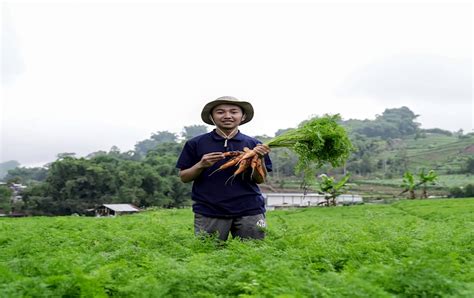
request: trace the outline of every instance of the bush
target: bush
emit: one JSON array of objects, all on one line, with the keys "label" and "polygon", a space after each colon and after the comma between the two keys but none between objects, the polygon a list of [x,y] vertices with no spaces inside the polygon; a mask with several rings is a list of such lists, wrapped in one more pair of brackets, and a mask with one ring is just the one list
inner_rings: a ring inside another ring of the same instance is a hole
[{"label": "bush", "polygon": [[474,174],[474,158],[470,157],[466,162],[465,166],[463,168],[463,172],[466,173],[470,173]]},{"label": "bush", "polygon": [[464,190],[466,196],[469,197],[474,197],[474,184],[468,184],[467,186],[466,184],[465,190],[465,192]]},{"label": "bush", "polygon": [[459,198],[474,197],[474,184],[467,184],[466,186],[462,187],[453,187],[449,189],[449,197],[455,198]]}]

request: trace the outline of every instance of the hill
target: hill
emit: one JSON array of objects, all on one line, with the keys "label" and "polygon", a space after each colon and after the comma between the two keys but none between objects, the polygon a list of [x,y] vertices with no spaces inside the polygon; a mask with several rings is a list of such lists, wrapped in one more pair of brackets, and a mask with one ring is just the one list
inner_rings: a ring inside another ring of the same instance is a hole
[{"label": "hill", "polygon": [[405,150],[404,154],[408,162],[408,169],[415,171],[420,168],[428,168],[433,169],[443,174],[452,174],[461,169],[465,161],[468,157],[474,157],[474,137],[470,136],[466,136],[462,138],[437,134],[429,134],[422,138],[414,138],[398,139],[396,145],[375,156],[375,158],[381,160],[386,159],[395,159],[402,154],[401,150]]},{"label": "hill", "polygon": [[195,239],[192,230],[192,212],[188,209],[150,211],[136,215],[111,218],[61,217],[36,217],[0,220],[0,297],[48,296],[85,296],[104,297],[111,296],[170,297],[263,296],[307,297],[312,296],[391,297],[396,296],[437,297],[441,296],[472,297],[474,293],[474,262],[471,232],[474,228],[474,199],[402,201],[389,205],[370,205],[328,208],[311,208],[269,212],[267,238],[262,241],[247,241],[231,240],[223,244],[210,239]]},{"label": "hill", "polygon": [[7,175],[8,171],[16,168],[21,165],[20,164],[18,161],[12,160],[11,161],[1,162],[0,165],[0,179],[4,178]]}]

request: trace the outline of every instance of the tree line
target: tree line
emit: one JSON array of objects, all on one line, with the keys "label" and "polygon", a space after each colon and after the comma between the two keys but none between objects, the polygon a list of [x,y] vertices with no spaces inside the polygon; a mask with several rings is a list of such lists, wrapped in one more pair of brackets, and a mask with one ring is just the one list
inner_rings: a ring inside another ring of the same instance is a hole
[{"label": "tree line", "polygon": [[[137,142],[133,150],[122,152],[115,145],[108,151],[96,151],[82,158],[77,158],[74,153],[62,153],[57,155],[57,160],[43,168],[30,168],[18,167],[9,170],[3,181],[10,183],[23,183],[29,186],[22,194],[22,200],[14,202],[13,209],[32,214],[46,214],[59,215],[77,213],[81,214],[104,203],[130,203],[140,207],[158,206],[163,207],[178,207],[190,205],[190,184],[180,183],[175,163],[185,141],[193,137],[207,132],[207,126],[201,125],[185,126],[180,136],[167,131],[161,131],[151,134],[150,138]],[[452,133],[438,129],[421,130],[416,120],[418,116],[406,107],[395,109],[387,109],[374,120],[351,120],[341,121],[341,125],[345,126],[355,149],[345,166],[337,169],[323,167],[320,172],[344,175],[349,172],[354,176],[363,176],[382,171],[386,177],[399,177],[409,170],[409,162],[406,150],[400,148],[395,155],[385,159],[373,158],[388,148],[396,148],[400,138],[423,138],[426,133],[437,133],[448,135]],[[272,151],[273,171],[270,176],[272,183],[283,187],[288,178],[298,178],[295,173],[296,155],[287,148],[277,148]],[[7,210],[9,192],[6,186],[0,186],[0,209]],[[474,158],[470,157],[459,171],[474,173]],[[254,136],[264,142],[270,139],[270,136]],[[277,130],[276,136],[292,128]]]},{"label": "tree line", "polygon": [[[178,171],[175,167],[176,161],[185,140],[202,133],[208,131],[204,125],[185,127],[182,135],[184,140],[179,142],[175,134],[165,131],[155,133],[148,139],[137,143],[134,150],[122,152],[115,145],[108,151],[98,151],[81,158],[77,158],[74,153],[60,153],[55,161],[43,168],[26,168],[18,167],[9,171],[4,180],[8,184],[0,186],[0,209],[7,212],[12,210],[32,215],[51,215],[86,214],[104,203],[130,203],[142,208],[153,206],[173,208],[191,205],[190,198],[191,185],[182,183],[178,176]],[[12,192],[8,186],[16,183],[26,183],[29,187],[21,192],[21,200],[11,200]]]},{"label": "tree line", "polygon": [[180,143],[164,143],[158,145],[154,150],[150,150],[143,159],[136,160],[124,158],[115,152],[97,155],[91,158],[76,158],[72,156],[63,156],[51,164],[48,169],[48,173],[44,181],[30,184],[28,188],[21,193],[22,201],[21,211],[31,214],[40,215],[63,215],[76,213],[82,214],[105,203],[129,203],[141,207],[157,206],[169,208],[189,205],[190,185],[181,183],[175,167],[176,157],[176,151],[180,150]]}]

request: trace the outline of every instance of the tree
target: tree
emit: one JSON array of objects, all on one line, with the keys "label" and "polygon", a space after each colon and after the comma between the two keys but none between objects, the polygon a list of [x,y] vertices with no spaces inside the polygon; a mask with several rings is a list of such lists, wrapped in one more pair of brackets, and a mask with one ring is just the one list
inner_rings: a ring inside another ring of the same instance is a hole
[{"label": "tree", "polygon": [[190,204],[191,185],[182,183],[178,176],[178,170],[175,166],[177,157],[181,151],[183,145],[175,143],[165,143],[159,145],[155,150],[149,151],[144,161],[147,164],[151,166],[160,177],[166,177],[166,188],[163,188],[160,206],[169,207],[178,207]]},{"label": "tree", "polygon": [[207,127],[206,125],[192,125],[190,126],[185,126],[182,133],[181,134],[184,139],[186,141],[196,136],[207,133],[208,132]]},{"label": "tree", "polygon": [[8,171],[16,168],[20,166],[20,164],[18,161],[14,160],[9,160],[11,161],[8,161],[0,163],[0,179],[1,179],[7,175]]},{"label": "tree", "polygon": [[382,141],[379,137],[373,138],[369,138],[359,133],[351,133],[351,142],[355,150],[352,153],[346,164],[346,169],[350,171],[359,175],[365,175],[370,173],[374,171],[377,166],[376,162],[373,157],[384,149],[385,141]]},{"label": "tree", "polygon": [[263,143],[265,143],[271,140],[273,138],[265,134],[263,135],[258,135],[252,136],[256,139]]},{"label": "tree", "polygon": [[376,164],[372,157],[368,155],[363,155],[362,159],[358,159],[354,160],[353,158],[348,162],[347,166],[347,170],[354,172],[359,175],[366,175],[374,171],[376,167]]},{"label": "tree", "polygon": [[275,132],[275,137],[276,137],[283,134],[284,133],[285,133],[295,128],[288,128],[286,129],[279,129],[279,130]]},{"label": "tree", "polygon": [[66,152],[62,153],[58,153],[57,155],[57,159],[63,159],[69,157],[75,157],[76,155],[76,153],[72,152]]},{"label": "tree", "polygon": [[30,168],[22,167],[17,167],[17,168],[9,170],[7,175],[3,178],[5,179],[3,180],[10,181],[13,179],[18,179],[17,181],[21,182],[22,183],[27,184],[33,181],[43,181],[46,179],[48,171],[47,169],[39,167]]},{"label": "tree", "polygon": [[288,177],[295,176],[295,169],[298,159],[297,155],[294,152],[287,148],[276,148],[271,151],[271,156],[273,168],[273,177],[279,180],[284,179],[284,177]]},{"label": "tree", "polygon": [[454,134],[451,131],[445,130],[438,128],[432,128],[430,129],[421,129],[420,131],[423,133],[439,134],[448,136],[452,136]]},{"label": "tree", "polygon": [[22,200],[24,203],[23,208],[26,213],[34,215],[48,215],[53,214],[52,211],[56,209],[55,203],[52,197],[48,196],[49,189],[49,185],[46,182],[34,184],[25,189],[22,193]]},{"label": "tree", "polygon": [[177,135],[174,133],[173,133],[166,131],[159,131],[156,133],[152,134],[151,139],[157,142],[157,144],[171,142],[176,142],[177,140]]},{"label": "tree", "polygon": [[182,183],[182,182],[178,176],[170,176],[169,178],[170,188],[169,193],[168,191],[167,196],[170,200],[170,201],[167,207],[180,207],[188,205],[192,205],[190,200],[191,196],[191,188],[189,184]]},{"label": "tree", "polygon": [[415,193],[415,189],[417,186],[416,182],[415,184],[415,179],[412,173],[408,171],[404,173],[401,187],[404,189],[400,194],[400,195],[406,192],[409,192],[409,199],[415,199],[416,197]]},{"label": "tree", "polygon": [[399,174],[404,173],[408,171],[408,167],[410,163],[410,161],[406,148],[402,147],[402,148],[398,150],[393,160],[391,161],[390,166],[390,170],[395,173]]},{"label": "tree", "polygon": [[4,185],[0,185],[0,210],[1,210],[6,213],[9,213],[11,210],[11,201],[13,193],[13,191],[8,187]]},{"label": "tree", "polygon": [[404,173],[402,185],[401,186],[404,190],[400,194],[400,195],[406,192],[409,192],[409,199],[416,199],[415,190],[416,188],[422,185],[423,186],[423,190],[421,198],[427,198],[427,184],[429,183],[434,184],[438,177],[436,173],[432,170],[425,174],[425,170],[423,168],[418,175],[418,182],[415,181],[415,177],[412,173],[408,171]]},{"label": "tree", "polygon": [[464,133],[464,130],[463,129],[459,129],[455,134],[458,138],[462,138]]},{"label": "tree", "polygon": [[325,195],[326,206],[336,206],[336,198],[340,195],[344,193],[346,184],[350,178],[350,174],[347,174],[341,178],[337,183],[334,178],[326,175],[327,174],[322,174],[318,177],[322,180],[321,181],[318,186],[320,191]]},{"label": "tree", "polygon": [[146,156],[147,152],[154,149],[155,148],[160,144],[167,143],[176,143],[177,139],[177,138],[176,134],[168,132],[169,131],[159,131],[159,132],[152,134],[152,136],[148,139],[138,142],[135,146],[135,150],[136,154],[143,157]]},{"label": "tree", "polygon": [[430,170],[426,175],[424,169],[422,169],[419,174],[419,178],[420,180],[418,183],[418,185],[422,185],[423,187],[422,198],[427,198],[427,185],[428,183],[435,184],[437,179],[438,179],[438,175],[433,171],[435,170]]},{"label": "tree", "polygon": [[102,195],[108,193],[112,187],[108,184],[112,178],[110,174],[101,167],[94,164],[93,161],[82,158],[78,159],[71,157],[67,157],[58,160],[52,164],[46,180],[47,186],[45,197],[51,198],[48,201],[48,212],[55,215],[63,215],[75,213],[83,213],[85,209],[92,208],[97,204],[103,203],[100,201]]},{"label": "tree", "polygon": [[420,125],[419,123],[415,122],[416,118],[420,116],[415,114],[407,107],[404,106],[400,108],[388,109],[385,110],[380,118],[385,122],[394,124],[397,128],[399,135],[397,136],[402,136],[411,135],[415,134],[418,130]]},{"label": "tree", "polygon": [[[182,143],[168,142],[170,143],[163,143],[158,145],[152,150],[147,153],[147,158],[149,156],[148,155],[155,156],[157,155],[164,156],[164,155],[173,157],[174,159],[173,164],[174,162],[175,163],[177,159],[183,148],[184,144]],[[174,168],[174,164],[173,165]]]},{"label": "tree", "polygon": [[468,173],[474,174],[474,159],[473,157],[469,157],[466,162],[465,167],[464,165],[464,170],[467,174]]},{"label": "tree", "polygon": [[68,157],[53,163],[46,181],[47,187],[44,193],[29,201],[44,209],[50,214],[61,215],[75,213],[82,213],[87,209],[94,208],[104,203],[133,203],[140,207],[157,206],[174,206],[174,199],[169,197],[172,190],[171,175],[177,176],[177,172],[174,166],[177,157],[165,156],[155,156],[160,161],[155,164],[143,161],[125,160],[116,155],[98,155],[90,160],[82,158],[78,159]]},{"label": "tree", "polygon": [[409,108],[405,107],[400,107],[402,108],[387,109],[381,115],[377,115],[375,120],[352,120],[344,121],[343,124],[349,127],[350,133],[359,133],[369,137],[380,137],[383,139],[398,138],[410,135],[414,135],[418,132],[420,123],[414,122],[419,115],[414,114]]},{"label": "tree", "polygon": [[107,155],[108,154],[107,152],[103,150],[98,150],[100,151],[93,152],[87,155],[86,158],[89,159],[99,156]]}]

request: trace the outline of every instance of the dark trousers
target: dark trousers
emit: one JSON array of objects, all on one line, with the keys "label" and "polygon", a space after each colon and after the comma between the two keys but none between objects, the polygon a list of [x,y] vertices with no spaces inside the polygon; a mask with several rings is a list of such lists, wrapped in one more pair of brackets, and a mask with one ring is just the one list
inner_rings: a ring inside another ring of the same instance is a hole
[{"label": "dark trousers", "polygon": [[229,233],[235,238],[238,237],[242,239],[263,239],[265,236],[266,223],[264,214],[253,215],[234,218],[214,218],[195,213],[194,216],[194,229],[196,235],[203,234],[216,234],[219,239],[224,241],[228,239]]}]

